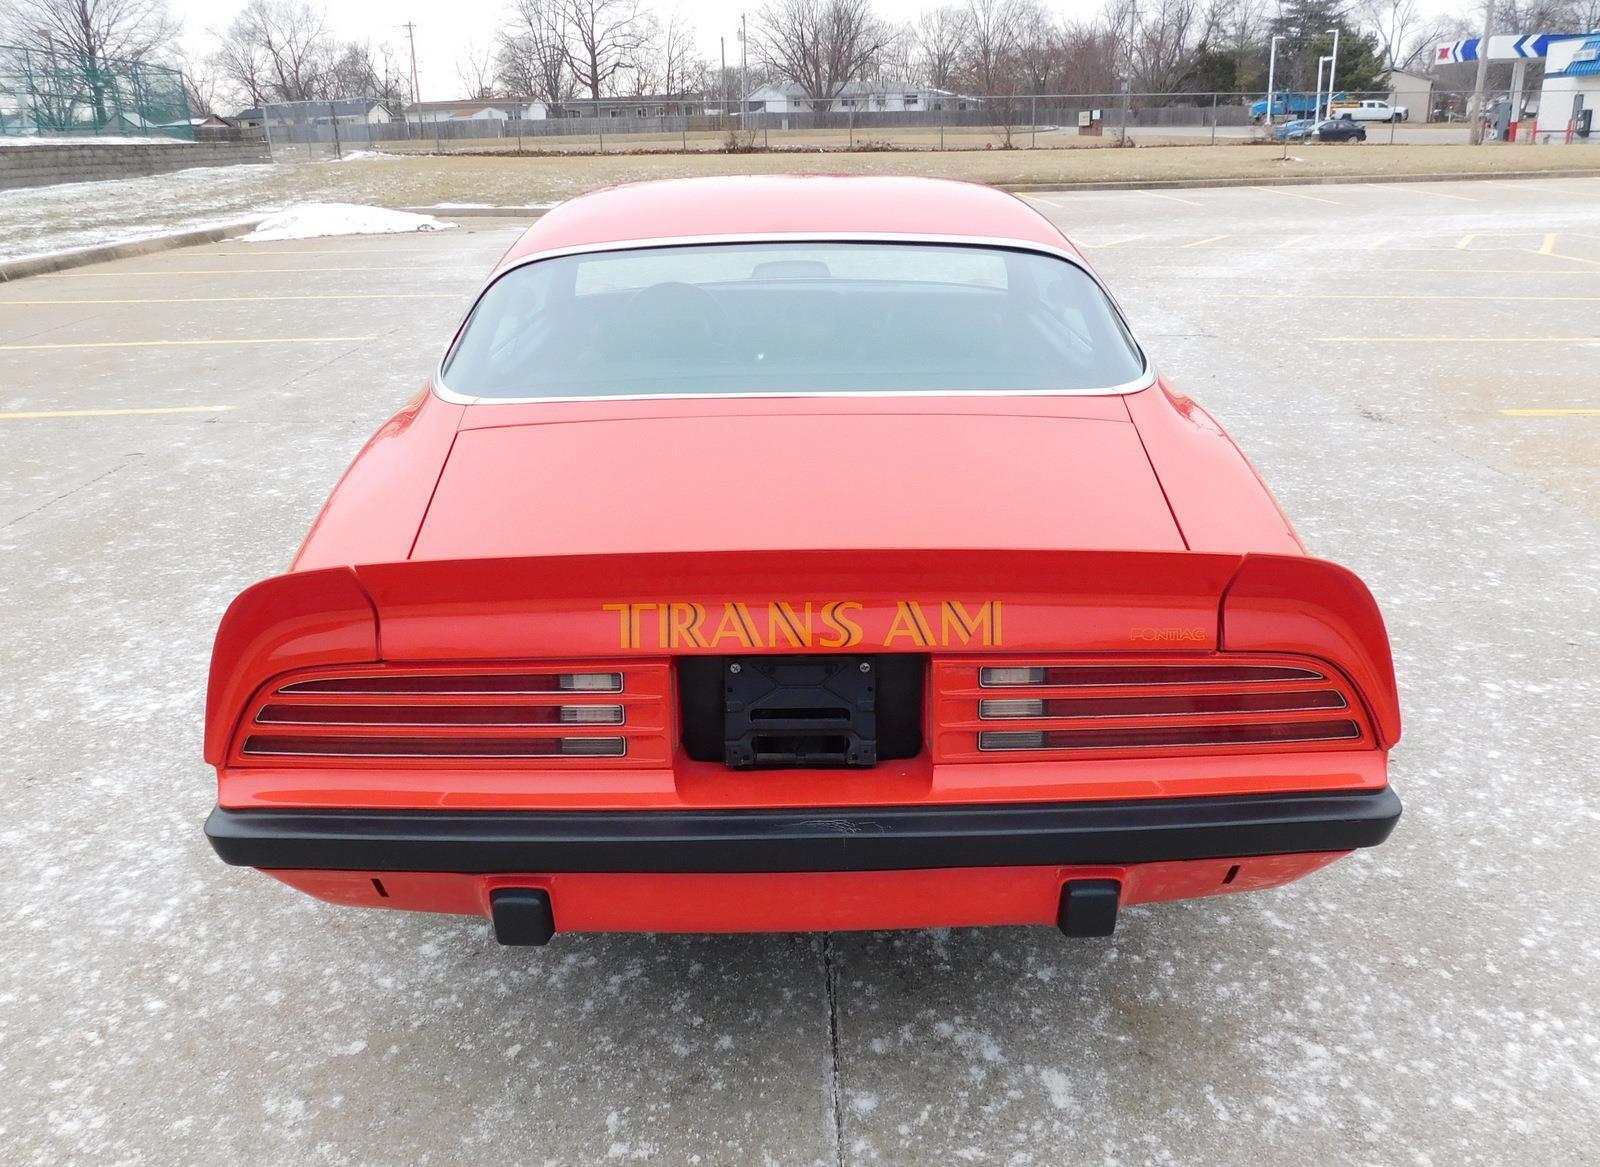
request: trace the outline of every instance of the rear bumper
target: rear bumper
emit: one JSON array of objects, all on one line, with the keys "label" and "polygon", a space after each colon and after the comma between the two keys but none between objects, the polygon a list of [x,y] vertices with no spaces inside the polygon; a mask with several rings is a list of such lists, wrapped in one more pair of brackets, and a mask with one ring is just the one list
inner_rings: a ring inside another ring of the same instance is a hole
[{"label": "rear bumper", "polygon": [[712,873],[851,872],[1060,865],[1120,865],[1230,857],[1342,852],[1383,843],[1402,812],[1397,794],[1387,787],[1378,790],[1068,803],[828,809],[653,811],[527,811],[214,809],[205,830],[219,856],[228,864],[278,870],[489,873]]}]

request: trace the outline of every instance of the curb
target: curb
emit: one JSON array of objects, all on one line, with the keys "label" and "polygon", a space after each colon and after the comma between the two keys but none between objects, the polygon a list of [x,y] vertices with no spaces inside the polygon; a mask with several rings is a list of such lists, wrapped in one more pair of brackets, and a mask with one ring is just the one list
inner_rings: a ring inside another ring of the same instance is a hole
[{"label": "curb", "polygon": [[138,238],[119,243],[101,245],[0,262],[0,284],[27,277],[125,258],[130,258],[183,247],[216,242],[248,233],[262,221],[261,216],[211,227]]},{"label": "curb", "polygon": [[1318,185],[1354,185],[1554,178],[1600,178],[1600,168],[1528,171],[1462,172],[1370,175],[1320,175],[1193,179],[1099,180],[1077,182],[992,184],[1001,189],[1018,194],[1082,191],[1110,191],[1148,189],[1189,189]]},{"label": "curb", "polygon": [[412,213],[430,215],[440,218],[479,217],[488,218],[538,219],[554,207],[546,206],[463,207],[447,207],[409,206],[397,209]]}]

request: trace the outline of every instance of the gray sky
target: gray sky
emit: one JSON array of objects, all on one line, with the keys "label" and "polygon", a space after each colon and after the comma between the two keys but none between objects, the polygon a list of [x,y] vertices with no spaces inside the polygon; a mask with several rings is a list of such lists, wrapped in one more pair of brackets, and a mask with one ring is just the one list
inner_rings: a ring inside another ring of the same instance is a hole
[{"label": "gray sky", "polygon": [[[330,0],[325,4],[333,31],[339,38],[371,41],[374,47],[386,41],[405,59],[406,33],[400,26],[408,20],[416,23],[416,46],[422,99],[437,100],[466,96],[457,75],[457,62],[474,47],[490,45],[509,5],[504,0]],[[698,29],[702,52],[715,63],[721,37],[726,37],[728,64],[737,64],[740,12],[755,13],[762,0],[643,0],[660,15],[676,6]],[[211,50],[211,31],[224,29],[245,0],[171,0],[171,8],[185,23],[181,42],[192,60],[199,61]],[[922,9],[951,0],[873,0],[880,16],[896,22],[913,20]],[[1060,15],[1084,20],[1101,9],[1101,0],[1046,0]],[[1461,6],[1473,0],[1421,0],[1425,11],[1439,11]]]},{"label": "gray sky", "polygon": [[[325,4],[333,31],[342,39],[370,40],[374,45],[387,41],[403,54],[406,34],[399,26],[408,20],[415,22],[421,95],[426,101],[463,97],[455,66],[471,44],[488,45],[509,5],[503,0],[330,0]],[[712,61],[717,60],[719,37],[726,37],[729,65],[738,62],[737,30],[741,11],[753,14],[761,5],[733,0],[682,0],[675,6],[697,27],[703,53]],[[200,60],[213,43],[208,31],[224,29],[244,0],[171,0],[172,11],[184,20],[182,42],[190,58]],[[879,15],[897,22],[912,19],[935,0],[873,0]],[[1052,0],[1052,6],[1062,13],[1083,17],[1098,9],[1100,0]],[[670,0],[645,5],[662,14],[674,7]]]}]

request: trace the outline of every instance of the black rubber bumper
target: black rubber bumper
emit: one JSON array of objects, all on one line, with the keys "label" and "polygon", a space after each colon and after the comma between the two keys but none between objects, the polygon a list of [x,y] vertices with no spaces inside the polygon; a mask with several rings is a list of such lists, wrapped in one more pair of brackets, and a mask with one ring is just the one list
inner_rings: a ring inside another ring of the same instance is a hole
[{"label": "black rubber bumper", "polygon": [[1348,850],[1381,844],[1402,813],[1400,800],[1390,788],[1372,791],[1049,804],[782,810],[548,812],[214,809],[205,830],[218,855],[229,864],[262,868],[480,873],[849,871],[1061,864],[1114,864]]}]

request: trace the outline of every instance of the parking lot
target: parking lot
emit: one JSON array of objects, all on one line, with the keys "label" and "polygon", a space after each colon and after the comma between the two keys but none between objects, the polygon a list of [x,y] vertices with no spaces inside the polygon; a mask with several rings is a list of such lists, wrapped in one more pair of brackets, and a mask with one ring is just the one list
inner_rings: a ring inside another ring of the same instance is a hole
[{"label": "parking lot", "polygon": [[1600,178],[1465,183],[1070,193],[1035,198],[1101,269],[1166,374],[1231,428],[1316,553],[1347,564],[1369,581],[1390,623],[1408,725],[1391,771],[1407,812],[1390,843],[1281,890],[1126,910],[1113,940],[1068,942],[1049,928],[805,936],[560,936],[545,950],[499,949],[480,920],[337,909],[215,860],[199,829],[215,792],[199,753],[205,669],[217,617],[240,587],[282,569],[360,443],[421,383],[459,311],[520,225],[480,218],[441,234],[196,247],[0,285],[0,633],[0,758],[8,810],[0,824],[0,1143],[6,1163],[595,1163],[613,1160],[692,1164],[1417,1164],[1592,1163],[1600,1113],[1600,789],[1600,361]]}]

